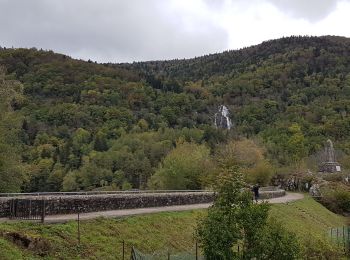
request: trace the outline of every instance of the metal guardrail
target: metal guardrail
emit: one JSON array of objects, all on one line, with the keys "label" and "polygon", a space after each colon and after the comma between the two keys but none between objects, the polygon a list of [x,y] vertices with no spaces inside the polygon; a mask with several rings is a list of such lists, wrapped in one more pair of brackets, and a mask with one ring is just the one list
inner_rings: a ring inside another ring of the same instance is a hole
[{"label": "metal guardrail", "polygon": [[180,193],[199,192],[197,193],[204,192],[212,192],[214,191],[206,190],[129,190],[125,191],[97,191],[75,192],[45,192],[23,193],[0,193],[0,197],[16,197],[31,196],[35,197],[46,196],[62,196],[81,195],[103,195],[124,194],[132,194],[153,193]]}]

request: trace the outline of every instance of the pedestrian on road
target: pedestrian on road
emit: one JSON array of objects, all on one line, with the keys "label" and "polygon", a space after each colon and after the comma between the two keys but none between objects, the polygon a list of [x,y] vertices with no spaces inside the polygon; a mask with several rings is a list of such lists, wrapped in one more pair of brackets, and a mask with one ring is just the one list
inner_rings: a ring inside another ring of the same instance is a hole
[{"label": "pedestrian on road", "polygon": [[254,193],[254,197],[256,202],[258,202],[259,196],[259,191],[260,187],[259,184],[255,184],[257,185],[254,185],[252,190]]}]

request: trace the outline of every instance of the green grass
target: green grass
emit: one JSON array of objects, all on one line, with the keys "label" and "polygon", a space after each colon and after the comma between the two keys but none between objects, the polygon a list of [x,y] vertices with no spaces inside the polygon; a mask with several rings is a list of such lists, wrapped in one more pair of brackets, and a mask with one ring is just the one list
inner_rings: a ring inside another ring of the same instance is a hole
[{"label": "green grass", "polygon": [[[71,222],[64,224],[43,225],[25,222],[17,223],[6,223],[0,224],[0,232],[19,232],[34,237],[40,237],[47,241],[50,245],[48,259],[53,258],[70,258],[84,259],[89,257],[95,259],[121,259],[122,247],[122,241],[125,240],[127,255],[130,256],[130,249],[132,245],[145,252],[152,252],[156,250],[165,250],[169,249],[172,252],[176,252],[193,249],[195,242],[193,238],[193,233],[197,218],[205,213],[203,211],[188,211],[184,212],[161,213],[118,219],[106,219],[102,218],[94,220],[81,222],[81,243],[78,247],[77,230],[77,222]],[[12,259],[8,257],[13,253],[20,255],[24,258],[35,258],[35,254],[29,250],[24,250],[13,245],[12,247],[5,244],[7,251],[0,250],[0,259]],[[21,257],[16,257],[16,259],[21,259]]]},{"label": "green grass", "polygon": [[[64,224],[42,224],[24,222],[0,224],[0,235],[9,232],[17,232],[33,238],[41,238],[47,243],[39,256],[40,250],[34,249],[25,249],[16,245],[0,236],[0,259],[37,259],[43,257],[47,259],[121,259],[122,241],[125,240],[128,257],[132,245],[145,252],[161,251],[159,250],[174,252],[193,250],[195,243],[193,237],[194,228],[199,217],[205,214],[205,210],[181,212],[161,213],[117,219],[99,219],[81,222],[81,244],[78,246],[77,233],[77,222],[71,222]],[[307,197],[302,200],[287,204],[272,205],[271,215],[285,224],[287,228],[293,231],[306,243],[315,242],[324,237],[329,228],[345,225],[348,219],[331,213],[311,198]]]},{"label": "green grass", "polygon": [[340,248],[335,244],[331,242],[328,233],[331,227],[339,227],[350,224],[350,219],[333,213],[327,209],[310,197],[307,194],[304,199],[284,204],[276,204],[271,207],[270,216],[278,220],[282,221],[285,227],[296,234],[299,239],[303,252],[304,258],[308,257],[308,259],[345,259],[347,258],[342,258],[343,248]]},{"label": "green grass", "polygon": [[331,212],[325,208],[320,204],[310,197],[306,196],[303,200],[296,201],[285,204],[277,204],[273,205],[270,212],[272,216],[279,220],[282,220],[285,225],[289,230],[293,231],[297,234],[302,237],[307,237],[313,235],[323,237],[331,227],[339,227],[348,224],[350,218],[343,217]]},{"label": "green grass", "polygon": [[22,254],[20,249],[16,247],[10,242],[9,242],[2,238],[0,238],[0,259],[16,260],[22,258]]}]

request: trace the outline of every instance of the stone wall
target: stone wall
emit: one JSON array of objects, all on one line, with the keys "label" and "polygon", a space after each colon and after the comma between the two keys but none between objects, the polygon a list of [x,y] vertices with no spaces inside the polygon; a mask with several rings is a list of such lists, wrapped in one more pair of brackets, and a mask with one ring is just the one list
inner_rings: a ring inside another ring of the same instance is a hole
[{"label": "stone wall", "polygon": [[[33,196],[15,197],[21,199],[40,200],[45,199],[46,211],[46,215],[68,214],[88,212],[106,211],[111,210],[156,207],[178,205],[182,205],[206,203],[211,203],[214,199],[214,192],[173,192],[171,193],[141,193],[92,195],[67,195],[61,196],[57,195],[53,196]],[[279,189],[262,188],[260,194],[260,199],[266,199],[284,196],[286,191]],[[0,217],[9,217],[10,198],[0,198]],[[42,205],[39,203],[31,203],[34,205]]]},{"label": "stone wall", "polygon": [[[147,193],[125,194],[90,195],[79,195],[57,196],[31,197],[26,195],[25,199],[38,200],[45,199],[46,209],[46,215],[69,214],[81,212],[92,212],[112,210],[125,209],[156,207],[178,205],[182,205],[206,203],[212,202],[214,198],[214,192],[183,192],[179,193],[173,192],[175,193]],[[0,201],[0,217],[9,217],[9,210],[10,198],[2,198]]]},{"label": "stone wall", "polygon": [[260,195],[260,199],[268,199],[282,197],[286,195],[286,194],[285,190],[281,189],[279,189],[275,188],[270,190],[262,188],[259,195]]}]

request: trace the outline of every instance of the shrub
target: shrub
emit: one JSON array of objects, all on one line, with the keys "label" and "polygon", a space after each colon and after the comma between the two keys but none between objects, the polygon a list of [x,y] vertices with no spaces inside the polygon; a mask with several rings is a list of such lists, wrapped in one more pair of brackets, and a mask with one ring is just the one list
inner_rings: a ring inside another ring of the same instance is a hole
[{"label": "shrub", "polygon": [[336,213],[341,214],[345,214],[350,213],[350,191],[344,188],[343,186],[338,185],[332,188],[328,187],[323,189],[323,196],[320,201],[322,204],[330,210]]},{"label": "shrub", "polygon": [[273,175],[274,175],[275,171],[272,165],[268,162],[264,160],[259,162],[256,166],[250,169],[246,170],[245,178],[248,183],[254,183],[252,184],[258,183],[265,186],[269,184]]},{"label": "shrub", "polygon": [[209,155],[210,151],[206,146],[185,142],[181,143],[177,142],[177,147],[170,152],[164,159],[161,165],[154,175],[151,178],[149,182],[149,187],[153,189],[201,189],[212,168],[212,164]]}]

